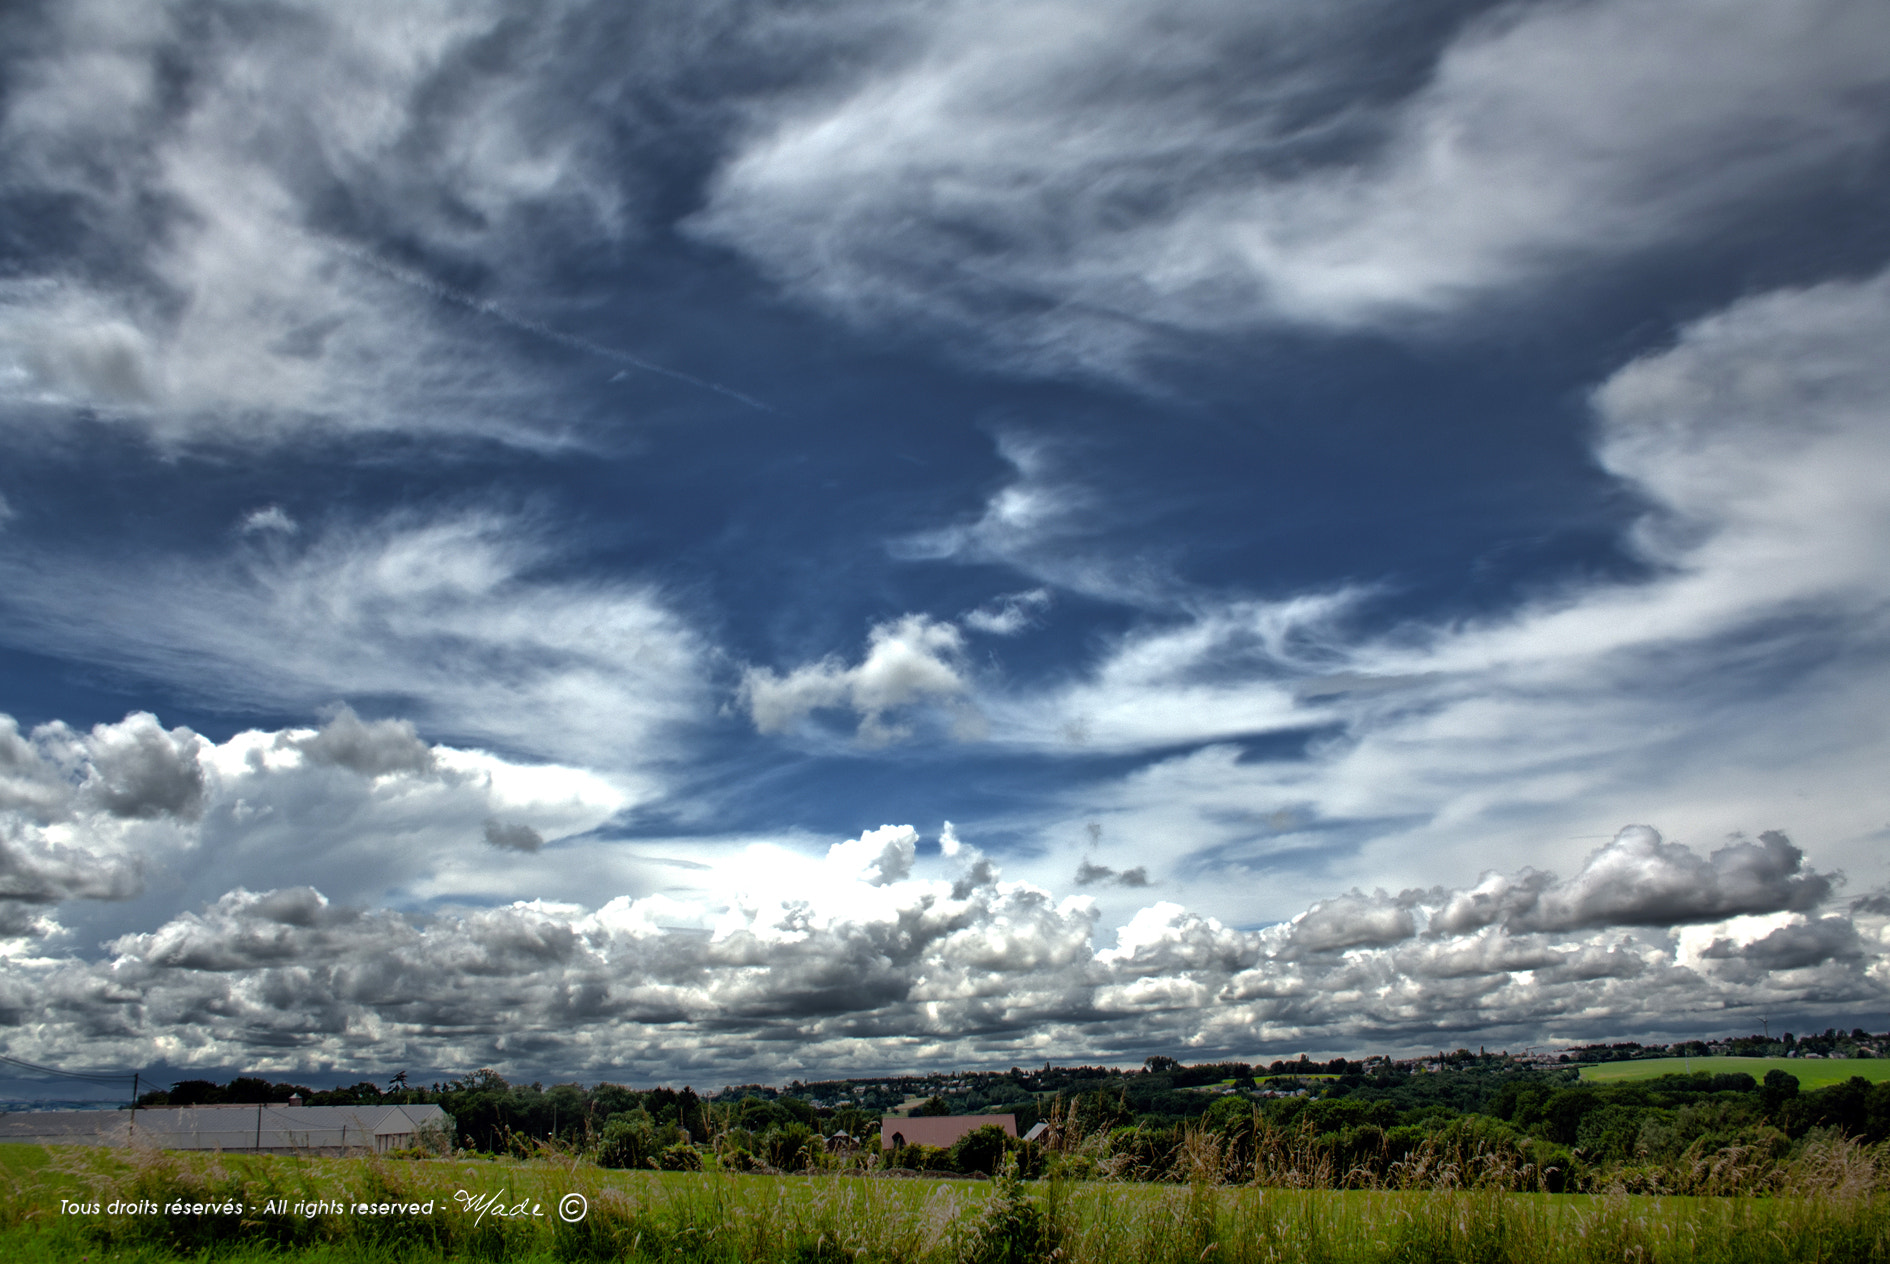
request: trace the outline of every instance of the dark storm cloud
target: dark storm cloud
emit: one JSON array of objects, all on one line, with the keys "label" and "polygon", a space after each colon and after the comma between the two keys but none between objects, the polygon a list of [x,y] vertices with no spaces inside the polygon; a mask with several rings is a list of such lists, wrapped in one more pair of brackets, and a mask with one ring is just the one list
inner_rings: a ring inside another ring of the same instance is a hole
[{"label": "dark storm cloud", "polygon": [[530,853],[538,852],[543,848],[545,840],[539,832],[528,825],[520,823],[508,823],[489,817],[483,824],[483,840],[490,846],[501,849]]},{"label": "dark storm cloud", "polygon": [[1075,882],[1079,887],[1102,884],[1133,888],[1145,887],[1150,885],[1146,866],[1136,866],[1120,871],[1106,865],[1097,864],[1086,859],[1079,863],[1075,875]]},{"label": "dark storm cloud", "polygon": [[426,774],[435,770],[433,750],[419,738],[414,724],[408,720],[386,719],[365,723],[345,704],[313,736],[289,741],[313,763],[344,767],[368,777],[400,772]]}]

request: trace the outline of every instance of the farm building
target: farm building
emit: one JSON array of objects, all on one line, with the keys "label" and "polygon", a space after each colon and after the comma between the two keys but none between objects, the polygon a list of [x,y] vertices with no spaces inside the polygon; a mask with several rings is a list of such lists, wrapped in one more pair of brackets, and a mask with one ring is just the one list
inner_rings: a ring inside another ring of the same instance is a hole
[{"label": "farm building", "polygon": [[0,1114],[0,1143],[127,1146],[136,1144],[163,1149],[274,1153],[384,1153],[421,1144],[426,1133],[451,1138],[454,1121],[436,1105],[350,1106],[256,1105],[252,1104],[148,1108],[135,1111],[93,1111],[75,1110]]},{"label": "farm building", "polygon": [[966,1135],[982,1126],[993,1125],[1001,1127],[1009,1137],[1017,1137],[1014,1113],[955,1116],[887,1116],[882,1119],[882,1150],[913,1144],[948,1148]]}]

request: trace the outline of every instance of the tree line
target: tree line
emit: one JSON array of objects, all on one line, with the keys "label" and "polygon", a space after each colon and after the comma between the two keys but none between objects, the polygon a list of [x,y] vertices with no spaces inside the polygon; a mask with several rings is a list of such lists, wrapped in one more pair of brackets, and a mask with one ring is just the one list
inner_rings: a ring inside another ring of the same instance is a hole
[{"label": "tree line", "polygon": [[[734,1089],[705,1099],[689,1088],[514,1084],[489,1068],[434,1086],[360,1084],[324,1092],[242,1076],[224,1085],[190,1080],[139,1099],[142,1105],[301,1100],[310,1105],[436,1103],[454,1119],[458,1145],[470,1151],[530,1153],[550,1147],[613,1167],[766,1171],[872,1166],[989,1175],[1009,1161],[1021,1175],[1251,1183],[1308,1187],[1487,1186],[1553,1192],[1611,1187],[1672,1192],[1728,1192],[1774,1185],[1809,1150],[1838,1141],[1862,1149],[1890,1143],[1890,1086],[1857,1079],[1806,1092],[1789,1072],[1675,1075],[1633,1082],[1582,1083],[1574,1069],[1542,1069],[1496,1056],[1465,1055],[1440,1072],[1417,1073],[1388,1063],[1183,1064],[1155,1058],[1139,1073],[1089,1067],[1051,1077],[1062,1083],[1013,1099],[1019,1130],[1046,1123],[1037,1143],[1023,1143],[993,1127],[971,1133],[951,1147],[879,1149],[879,1113],[778,1092],[772,1097]],[[979,1080],[955,1096],[936,1094],[912,1113],[970,1114],[991,1097],[991,1084]]]}]

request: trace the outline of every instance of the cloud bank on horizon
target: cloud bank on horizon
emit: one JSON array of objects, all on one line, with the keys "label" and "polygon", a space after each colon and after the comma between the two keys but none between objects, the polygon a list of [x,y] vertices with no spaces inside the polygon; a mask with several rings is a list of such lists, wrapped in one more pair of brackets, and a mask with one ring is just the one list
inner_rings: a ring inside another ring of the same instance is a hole
[{"label": "cloud bank on horizon", "polygon": [[[535,1063],[550,1054],[575,1073],[649,1067],[736,1077],[793,1068],[1014,1060],[1076,1047],[1123,1059],[1165,1048],[1213,1052],[1291,1043],[1329,1047],[1476,1031],[1498,1040],[1565,1025],[1660,1023],[1676,1009],[1867,1001],[1890,969],[1890,916],[1880,900],[1839,900],[1842,877],[1816,869],[1777,831],[1700,854],[1642,825],[1625,828],[1566,879],[1542,870],[1488,871],[1473,887],[1345,893],[1262,930],[1242,931],[1163,899],[1141,909],[1106,942],[1094,900],[1014,880],[946,823],[947,844],[922,859],[913,827],[888,825],[814,853],[750,839],[721,867],[702,866],[694,888],[588,903],[539,899],[477,907],[466,902],[539,866],[582,873],[593,890],[601,859],[583,829],[615,806],[609,789],[571,770],[527,768],[420,742],[410,726],[342,712],[320,729],[245,733],[220,746],[141,714],[85,734],[48,724],[25,736],[6,724],[4,805],[15,825],[5,854],[10,955],[0,1000],[17,1055],[58,1057],[83,1042],[97,1059],[131,1065],[250,1065],[297,1070],[415,1062],[437,1066]],[[75,934],[56,919],[69,908],[92,930],[145,919],[96,915],[167,881],[210,896],[154,926],[111,936],[95,961],[55,951]],[[387,908],[388,883],[451,889],[458,902],[421,913]],[[481,848],[526,852],[500,871],[476,863]],[[574,830],[548,850],[540,828]]]},{"label": "cloud bank on horizon", "polygon": [[1890,719],[1890,244],[1890,14],[1863,0],[1379,4],[1066,3],[594,5],[193,6],[82,0],[0,21],[0,1041],[37,1063],[318,1072],[399,1066],[732,1081],[870,1068],[1677,1034],[1890,1010]]}]

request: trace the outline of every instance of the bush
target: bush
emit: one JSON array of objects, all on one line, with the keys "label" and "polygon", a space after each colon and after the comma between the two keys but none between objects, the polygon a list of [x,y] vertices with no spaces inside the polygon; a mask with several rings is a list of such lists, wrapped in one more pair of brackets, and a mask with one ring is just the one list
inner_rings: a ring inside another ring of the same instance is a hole
[{"label": "bush", "polygon": [[733,1172],[753,1172],[766,1166],[749,1151],[739,1146],[725,1148],[718,1156],[717,1165],[721,1170]]},{"label": "bush", "polygon": [[758,1144],[759,1151],[771,1165],[783,1171],[799,1171],[819,1166],[824,1147],[818,1135],[807,1125],[797,1120],[780,1126],[769,1128],[760,1138]]},{"label": "bush", "polygon": [[699,1151],[689,1144],[680,1142],[671,1145],[661,1151],[656,1160],[658,1168],[665,1171],[701,1171],[703,1167],[702,1157]]},{"label": "bush", "polygon": [[1035,1264],[1056,1258],[1060,1235],[1056,1222],[1040,1200],[1026,1196],[1013,1165],[1006,1165],[985,1205],[960,1230],[958,1257],[962,1264]]},{"label": "bush", "polygon": [[952,1151],[947,1148],[910,1144],[885,1151],[885,1167],[922,1171],[952,1172],[958,1170],[954,1165]]},{"label": "bush", "polygon": [[612,1168],[642,1168],[657,1151],[653,1135],[646,1116],[641,1119],[620,1116],[611,1120],[606,1126],[601,1137],[596,1161],[602,1166]]}]

